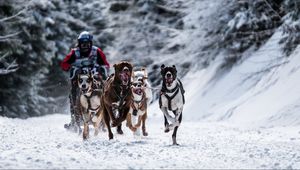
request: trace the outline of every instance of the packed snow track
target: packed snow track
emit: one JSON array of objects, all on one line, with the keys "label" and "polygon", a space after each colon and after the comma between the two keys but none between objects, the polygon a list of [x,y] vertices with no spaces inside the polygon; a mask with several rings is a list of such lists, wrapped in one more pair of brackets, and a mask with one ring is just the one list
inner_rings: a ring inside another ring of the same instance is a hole
[{"label": "packed snow track", "polygon": [[87,169],[154,169],[180,169],[203,168],[207,169],[214,168],[222,169],[227,168],[252,169],[257,168],[300,168],[300,130],[296,127],[285,127],[250,129],[245,129],[239,128],[223,123],[195,122],[184,120],[179,128],[177,136],[180,146],[175,146],[171,145],[171,133],[166,134],[163,130],[163,123],[162,118],[158,117],[149,118],[146,125],[149,133],[149,137],[134,137],[127,127],[123,126],[124,135],[115,135],[114,139],[109,141],[106,131],[94,137],[92,127],[89,141],[83,141],[82,136],[68,131],[63,128],[63,124],[69,121],[69,115],[57,114],[43,117],[33,118],[25,120],[0,117],[1,138],[0,153],[0,168],[4,169],[29,168],[48,169],[67,168],[78,169],[82,168]]}]

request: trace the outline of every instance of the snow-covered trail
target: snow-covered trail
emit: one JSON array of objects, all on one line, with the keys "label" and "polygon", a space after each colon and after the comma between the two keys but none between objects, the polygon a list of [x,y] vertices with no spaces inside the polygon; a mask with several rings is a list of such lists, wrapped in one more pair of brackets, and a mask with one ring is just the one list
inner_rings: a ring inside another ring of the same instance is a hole
[{"label": "snow-covered trail", "polygon": [[165,134],[163,131],[163,121],[159,118],[150,118],[147,125],[149,136],[140,138],[134,138],[128,128],[124,127],[125,135],[116,135],[114,140],[109,141],[106,133],[102,132],[99,136],[94,137],[91,130],[91,136],[89,140],[85,142],[82,141],[82,136],[67,131],[63,128],[63,124],[69,121],[69,115],[56,114],[43,117],[26,119],[28,120],[13,119],[1,117],[0,122],[1,133],[0,134],[1,141],[0,148],[0,169],[21,168],[39,169],[52,168],[92,169],[150,169],[163,169],[218,168],[222,169],[227,168],[251,169],[256,168],[300,168],[300,134],[299,127],[282,127],[263,129],[243,129],[222,123],[209,123],[184,121],[178,131],[178,142],[181,146],[171,146],[171,133]]}]

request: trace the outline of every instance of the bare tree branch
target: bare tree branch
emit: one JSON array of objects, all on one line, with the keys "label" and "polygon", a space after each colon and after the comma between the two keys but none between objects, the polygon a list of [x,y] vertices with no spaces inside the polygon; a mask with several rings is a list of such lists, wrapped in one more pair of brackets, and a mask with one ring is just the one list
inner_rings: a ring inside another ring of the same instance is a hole
[{"label": "bare tree branch", "polygon": [[12,16],[0,19],[0,22],[4,22],[12,19],[18,16],[23,13],[26,9],[27,8],[23,9],[16,14]]},{"label": "bare tree branch", "polygon": [[1,57],[0,58],[0,62],[4,59],[10,54],[8,52],[6,53]]},{"label": "bare tree branch", "polygon": [[21,33],[23,31],[21,31],[11,34],[9,34],[4,36],[0,36],[0,41],[10,39],[10,38],[15,36]]},{"label": "bare tree branch", "polygon": [[6,59],[4,58],[8,56],[8,53],[4,54],[0,59],[0,64],[1,62],[4,66],[4,68],[0,68],[0,75],[4,75],[14,72],[16,72],[19,68],[18,64],[16,63],[16,59],[14,60],[10,63],[9,63],[5,61],[2,62],[2,60]]},{"label": "bare tree branch", "polygon": [[5,75],[10,73],[15,72],[19,69],[19,66],[16,62],[16,58],[13,62],[9,63],[7,67],[5,68],[0,68],[0,75]]}]

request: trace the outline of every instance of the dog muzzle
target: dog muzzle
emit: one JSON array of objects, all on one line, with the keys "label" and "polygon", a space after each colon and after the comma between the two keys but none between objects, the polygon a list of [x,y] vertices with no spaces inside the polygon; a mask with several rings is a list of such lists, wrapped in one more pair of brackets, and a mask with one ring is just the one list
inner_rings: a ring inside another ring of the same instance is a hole
[{"label": "dog muzzle", "polygon": [[142,88],[135,88],[134,87],[133,92],[138,95],[142,95],[143,93],[143,92]]},{"label": "dog muzzle", "polygon": [[120,73],[120,78],[122,82],[122,85],[128,85],[129,83],[129,75],[126,73]]},{"label": "dog muzzle", "polygon": [[167,77],[165,80],[167,86],[170,87],[172,84],[174,80],[172,77]]}]

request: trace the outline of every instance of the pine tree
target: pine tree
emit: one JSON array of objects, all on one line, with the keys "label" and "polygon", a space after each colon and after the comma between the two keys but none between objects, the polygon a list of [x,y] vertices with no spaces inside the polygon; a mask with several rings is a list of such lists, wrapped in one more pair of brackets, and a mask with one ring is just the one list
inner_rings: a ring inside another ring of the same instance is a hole
[{"label": "pine tree", "polygon": [[284,10],[285,10],[287,14],[284,18],[283,31],[284,38],[279,42],[285,45],[283,49],[284,52],[287,56],[291,54],[291,53],[300,43],[300,18],[300,1],[294,0],[286,0],[284,3]]},{"label": "pine tree", "polygon": [[221,38],[217,46],[219,48],[224,48],[228,53],[227,64],[231,65],[239,60],[243,52],[252,46],[259,48],[266,40],[272,36],[275,31],[282,23],[281,19],[285,14],[283,9],[282,11],[282,6],[283,0],[258,0],[254,1],[250,0],[234,0],[236,1],[230,2],[226,17],[222,20],[219,28],[215,31],[221,33]]}]

